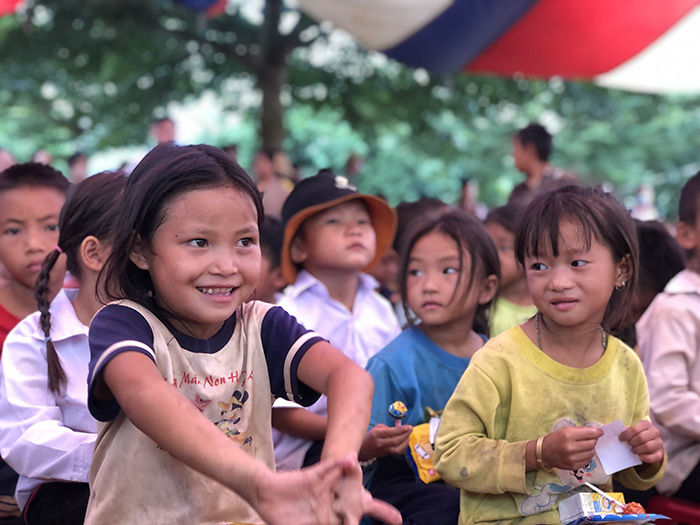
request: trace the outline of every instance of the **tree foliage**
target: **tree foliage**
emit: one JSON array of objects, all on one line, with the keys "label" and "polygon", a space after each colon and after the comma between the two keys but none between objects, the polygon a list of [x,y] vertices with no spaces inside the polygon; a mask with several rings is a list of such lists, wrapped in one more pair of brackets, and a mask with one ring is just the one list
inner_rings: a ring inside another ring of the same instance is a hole
[{"label": "tree foliage", "polygon": [[[170,101],[185,101],[213,89],[224,113],[241,114],[246,121],[240,132],[244,160],[258,144],[283,148],[310,173],[326,165],[340,171],[351,152],[366,158],[361,189],[386,195],[392,203],[428,195],[456,202],[462,178],[479,180],[484,201],[493,205],[501,203],[518,178],[510,158],[510,138],[516,129],[536,119],[556,133],[553,163],[573,170],[592,182],[611,181],[622,198],[632,194],[639,182],[653,183],[665,212],[672,214],[680,183],[696,166],[700,122],[697,97],[665,97],[606,90],[587,83],[466,75],[432,76],[423,71],[406,68],[375,53],[368,53],[325,24],[317,24],[281,0],[253,2],[230,0],[225,14],[212,19],[165,0],[33,0],[22,15],[0,18],[0,66],[3,72],[0,99],[6,117],[0,123],[0,141],[21,156],[42,145],[65,157],[76,148],[94,152],[110,147],[145,143],[147,127],[154,116],[163,116]],[[201,138],[214,143],[230,140],[230,129]],[[223,116],[208,114],[201,117],[218,123]],[[16,137],[24,138],[18,144],[8,144]]]}]

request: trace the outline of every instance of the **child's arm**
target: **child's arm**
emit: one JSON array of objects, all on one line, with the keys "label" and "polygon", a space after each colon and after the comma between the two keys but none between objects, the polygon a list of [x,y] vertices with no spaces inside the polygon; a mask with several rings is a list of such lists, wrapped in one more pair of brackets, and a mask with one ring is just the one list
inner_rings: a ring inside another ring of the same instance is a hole
[{"label": "child's arm", "polygon": [[305,384],[319,392],[324,392],[327,396],[328,423],[322,457],[325,459],[345,456],[349,451],[357,454],[368,426],[373,388],[373,382],[369,375],[351,360],[327,342],[322,341],[315,344],[305,353],[298,366],[297,376]]},{"label": "child's arm", "polygon": [[297,437],[313,441],[317,441],[324,440],[326,435],[327,419],[325,416],[312,412],[303,407],[297,406],[274,406],[272,410],[272,427],[281,432]]},{"label": "child's arm", "polygon": [[113,357],[105,366],[103,373],[104,382],[132,423],[177,459],[230,488],[250,503],[268,524],[288,524],[291,516],[311,517],[317,524],[340,523],[340,517],[348,517],[350,523],[357,523],[356,514],[364,511],[396,524],[396,517],[389,508],[366,498],[358,503],[359,490],[345,494],[335,488],[344,481],[354,487],[358,469],[355,461],[347,457],[299,471],[275,473],[242,450],[195,408],[193,404],[162,378],[158,370],[149,357],[138,352],[124,352]]}]

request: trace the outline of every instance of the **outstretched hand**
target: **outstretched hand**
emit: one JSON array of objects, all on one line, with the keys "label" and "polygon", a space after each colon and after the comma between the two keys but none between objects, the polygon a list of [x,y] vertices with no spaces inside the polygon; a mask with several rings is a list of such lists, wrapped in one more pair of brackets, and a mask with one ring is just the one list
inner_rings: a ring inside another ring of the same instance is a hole
[{"label": "outstretched hand", "polygon": [[351,454],[346,457],[324,461],[311,467],[295,471],[270,472],[260,485],[256,500],[253,505],[265,522],[269,525],[285,525],[291,522],[301,525],[358,525],[363,515],[367,514],[387,523],[399,525],[402,521],[398,511],[386,503],[374,500],[362,485],[362,473],[355,455]]},{"label": "outstretched hand", "polygon": [[604,433],[601,429],[589,427],[572,427],[563,428],[552,432],[545,437],[542,446],[542,453],[543,463],[548,467],[555,467],[562,470],[574,470],[586,466],[595,455],[595,448],[597,441]]},{"label": "outstretched hand", "polygon": [[619,440],[628,442],[632,449],[633,453],[638,455],[643,462],[648,464],[657,463],[663,460],[664,454],[664,447],[658,430],[649,420],[642,420],[629,427],[619,435]]}]

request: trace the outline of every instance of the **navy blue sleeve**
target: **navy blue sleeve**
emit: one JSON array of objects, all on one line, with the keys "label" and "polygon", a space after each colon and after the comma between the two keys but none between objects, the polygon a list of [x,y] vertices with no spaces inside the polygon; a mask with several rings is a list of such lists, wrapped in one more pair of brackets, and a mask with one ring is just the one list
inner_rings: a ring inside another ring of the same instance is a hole
[{"label": "navy blue sleeve", "polygon": [[296,319],[280,307],[273,307],[266,313],[262,323],[261,332],[262,343],[266,358],[272,394],[275,396],[294,401],[303,406],[309,406],[318,400],[320,394],[297,379],[297,371],[299,363],[308,349],[316,343],[326,340],[312,331],[308,330],[298,323]]},{"label": "navy blue sleeve", "polygon": [[92,320],[89,330],[89,343],[91,355],[88,378],[88,408],[95,419],[102,421],[110,421],[117,417],[120,411],[120,407],[107,388],[104,383],[102,373],[105,367],[115,356],[127,351],[136,351],[146,355],[155,362],[155,355],[153,349],[154,336],[150,326],[144,317],[134,309],[125,306],[115,305],[108,305],[101,309]]}]

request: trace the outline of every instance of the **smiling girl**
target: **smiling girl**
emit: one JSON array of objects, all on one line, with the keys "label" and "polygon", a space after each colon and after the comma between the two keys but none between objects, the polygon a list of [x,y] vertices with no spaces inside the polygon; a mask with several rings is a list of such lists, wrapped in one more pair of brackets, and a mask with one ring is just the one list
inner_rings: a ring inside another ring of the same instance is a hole
[{"label": "smiling girl", "polygon": [[[178,147],[170,144],[155,147],[134,170],[128,181],[112,253],[101,276],[105,295],[115,301],[97,313],[90,327],[91,360],[88,401],[91,412],[100,422],[90,480],[91,491],[86,524],[257,523],[358,523],[363,511],[395,524],[397,511],[372,500],[361,488],[361,472],[352,451],[358,450],[369,414],[369,399],[354,394],[372,390],[370,377],[315,333],[306,330],[281,308],[255,301],[245,302],[255,288],[260,269],[259,226],[262,220],[261,197],[250,177],[221,150],[204,145]],[[270,415],[273,397],[284,397],[307,405],[317,399],[320,391],[328,394],[331,459],[305,471],[274,473]],[[342,402],[352,393],[355,399],[351,407]]]},{"label": "smiling girl", "polygon": [[605,473],[594,450],[603,431],[599,427],[620,419],[626,427],[619,440],[626,441],[643,463],[615,474],[628,487],[642,489],[652,486],[663,477],[664,448],[657,429],[650,423],[647,387],[640,361],[631,349],[609,334],[624,319],[636,281],[637,245],[634,223],[625,209],[614,197],[598,189],[569,186],[538,197],[529,205],[516,239],[516,255],[525,268],[529,289],[538,312],[533,318],[493,339],[473,358],[445,410],[437,436],[436,467],[442,477],[462,490],[460,524],[483,523],[559,524],[558,503],[581,489],[586,480],[610,492],[613,478]]}]

